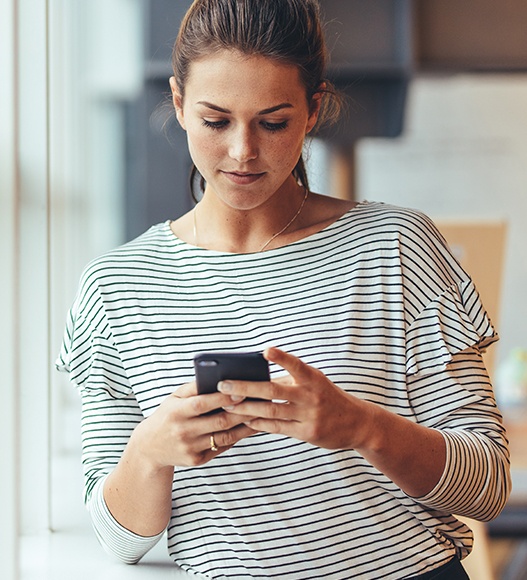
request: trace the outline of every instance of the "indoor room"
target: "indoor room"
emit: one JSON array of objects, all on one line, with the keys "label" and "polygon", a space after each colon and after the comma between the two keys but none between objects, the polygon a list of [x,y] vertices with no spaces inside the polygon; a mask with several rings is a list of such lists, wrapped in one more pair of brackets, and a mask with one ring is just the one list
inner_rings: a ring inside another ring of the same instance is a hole
[{"label": "indoor room", "polygon": [[[133,567],[123,564],[101,549],[84,503],[81,437],[81,398],[66,374],[56,369],[68,315],[87,264],[159,224],[179,218],[196,207],[188,186],[192,163],[185,132],[176,118],[170,84],[172,47],[191,0],[0,0],[0,219],[2,331],[0,351],[5,409],[0,428],[3,475],[0,479],[0,576],[7,580],[62,580],[67,578],[112,580],[197,577],[179,568],[167,553],[166,536]],[[319,0],[324,35],[330,55],[327,76],[344,102],[338,123],[306,138],[303,151],[311,191],[362,206],[372,201],[419,211],[430,217],[473,282],[500,338],[483,355],[509,440],[512,492],[499,516],[485,523],[459,516],[474,532],[474,550],[462,563],[471,580],[527,580],[527,269],[527,4],[522,0],[464,0]],[[263,247],[272,242],[301,214],[309,189],[298,211]],[[334,578],[367,578],[350,569],[347,576],[335,573]]]}]

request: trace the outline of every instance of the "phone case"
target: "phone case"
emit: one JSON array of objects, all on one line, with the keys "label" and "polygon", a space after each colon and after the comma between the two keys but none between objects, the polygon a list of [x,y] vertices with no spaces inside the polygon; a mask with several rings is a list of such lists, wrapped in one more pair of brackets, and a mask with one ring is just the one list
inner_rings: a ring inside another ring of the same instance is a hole
[{"label": "phone case", "polygon": [[268,361],[264,358],[262,353],[256,352],[208,352],[195,355],[194,362],[197,386],[200,394],[217,392],[217,383],[222,380],[270,381]]}]

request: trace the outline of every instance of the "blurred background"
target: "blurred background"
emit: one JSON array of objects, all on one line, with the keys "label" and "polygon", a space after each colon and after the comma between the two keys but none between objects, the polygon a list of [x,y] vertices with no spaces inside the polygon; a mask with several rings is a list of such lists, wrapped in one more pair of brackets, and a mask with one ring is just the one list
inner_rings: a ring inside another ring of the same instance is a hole
[{"label": "blurred background", "polygon": [[[169,100],[170,54],[180,21],[191,2],[187,0],[0,0],[0,76],[3,94],[0,105],[1,266],[5,277],[0,292],[3,308],[0,351],[6,419],[0,426],[6,476],[0,484],[0,507],[6,516],[0,527],[0,566],[6,567],[2,578],[62,578],[75,567],[78,579],[111,573],[92,538],[82,502],[82,480],[79,458],[79,398],[65,378],[54,371],[53,362],[60,347],[66,313],[73,300],[82,268],[94,257],[137,236],[153,224],[178,217],[193,206],[187,183],[190,165],[184,132],[178,128]],[[312,190],[349,199],[380,201],[420,209],[434,219],[477,284],[502,339],[486,357],[511,438],[514,493],[502,517],[478,530],[472,579],[519,580],[527,578],[527,251],[527,2],[517,0],[320,0],[331,55],[330,78],[346,97],[347,107],[337,128],[323,131],[305,146]],[[172,579],[171,567],[157,554],[157,571]],[[107,577],[118,578],[116,569]]]}]

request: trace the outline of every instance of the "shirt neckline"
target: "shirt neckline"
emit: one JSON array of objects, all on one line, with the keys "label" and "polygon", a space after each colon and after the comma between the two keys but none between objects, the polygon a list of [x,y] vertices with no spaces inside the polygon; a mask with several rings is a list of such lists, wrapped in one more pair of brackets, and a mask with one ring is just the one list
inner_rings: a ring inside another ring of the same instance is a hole
[{"label": "shirt neckline", "polygon": [[366,200],[358,201],[356,205],[348,210],[331,223],[317,231],[304,237],[284,245],[261,252],[240,253],[206,249],[192,244],[181,239],[173,232],[170,226],[172,220],[166,220],[163,224],[165,231],[169,238],[176,242],[180,245],[193,250],[198,251],[212,255],[230,257],[254,257],[270,255],[274,253],[286,250],[298,244],[307,242],[329,231],[347,219],[359,209],[372,203]]}]

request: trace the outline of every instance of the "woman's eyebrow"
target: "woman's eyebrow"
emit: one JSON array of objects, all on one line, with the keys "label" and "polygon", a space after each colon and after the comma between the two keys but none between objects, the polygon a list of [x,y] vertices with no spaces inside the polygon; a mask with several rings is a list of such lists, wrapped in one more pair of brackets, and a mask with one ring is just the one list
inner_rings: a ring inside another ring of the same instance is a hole
[{"label": "woman's eyebrow", "polygon": [[293,108],[293,104],[285,102],[278,105],[263,110],[258,113],[258,115],[264,115],[272,113],[285,108]]},{"label": "woman's eyebrow", "polygon": [[[258,112],[258,115],[264,115],[272,113],[285,108],[293,108],[292,103],[284,102],[272,107],[263,110]],[[216,111],[227,114],[231,114],[231,111],[205,101],[200,101],[196,103]]]}]

